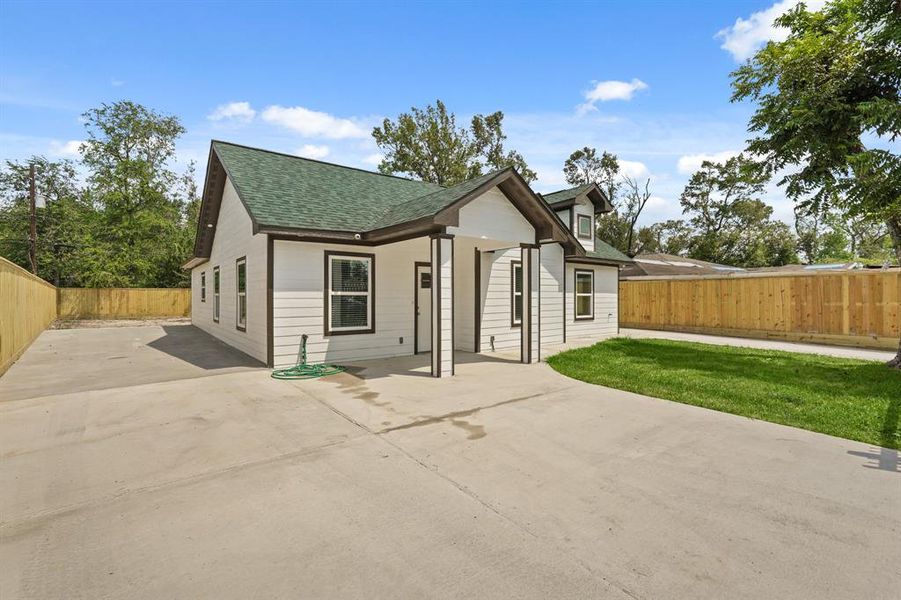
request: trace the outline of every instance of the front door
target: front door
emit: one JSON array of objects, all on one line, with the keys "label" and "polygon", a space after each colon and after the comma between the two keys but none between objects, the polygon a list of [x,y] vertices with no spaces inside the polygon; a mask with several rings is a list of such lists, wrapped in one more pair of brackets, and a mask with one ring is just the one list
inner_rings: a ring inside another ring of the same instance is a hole
[{"label": "front door", "polygon": [[416,352],[429,352],[431,348],[431,288],[432,282],[430,265],[417,263],[415,270],[416,292]]}]

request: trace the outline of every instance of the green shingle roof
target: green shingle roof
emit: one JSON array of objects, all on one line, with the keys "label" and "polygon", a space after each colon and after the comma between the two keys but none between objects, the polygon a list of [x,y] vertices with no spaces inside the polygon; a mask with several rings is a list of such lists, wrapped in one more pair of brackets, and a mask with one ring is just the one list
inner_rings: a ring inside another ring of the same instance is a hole
[{"label": "green shingle roof", "polygon": [[[354,232],[372,230],[374,222],[383,220],[381,216],[393,208],[438,191],[448,191],[438,185],[411,180],[218,141],[214,141],[212,146],[255,222],[262,227],[338,230]],[[398,208],[398,218],[414,210]]]},{"label": "green shingle roof", "polygon": [[503,171],[503,169],[483,175],[448,188],[441,188],[429,194],[392,206],[383,213],[371,228],[379,228],[410,221],[435,214],[445,207],[450,205],[467,194],[473,191]]},{"label": "green shingle roof", "polygon": [[608,244],[596,238],[594,239],[594,251],[586,250],[586,257],[623,262],[634,262],[627,255],[614,248]]},{"label": "green shingle roof", "polygon": [[[351,232],[366,232],[434,215],[484,184],[504,170],[495,171],[448,188],[437,185],[219,141],[213,141],[212,147],[254,221],[261,227],[329,230]],[[628,257],[601,241],[595,240],[595,250],[586,254],[593,258],[630,262]],[[545,202],[552,203],[573,198],[592,186],[580,186],[544,196]]]},{"label": "green shingle roof", "polygon": [[593,184],[588,184],[562,190],[541,196],[549,204],[553,204],[572,199],[585,192],[593,186]]}]

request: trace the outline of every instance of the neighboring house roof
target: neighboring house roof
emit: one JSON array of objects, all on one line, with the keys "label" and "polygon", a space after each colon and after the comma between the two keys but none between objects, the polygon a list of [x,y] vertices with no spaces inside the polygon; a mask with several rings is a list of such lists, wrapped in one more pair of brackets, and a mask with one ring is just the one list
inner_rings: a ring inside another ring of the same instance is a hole
[{"label": "neighboring house roof", "polygon": [[842,271],[862,269],[864,266],[862,262],[850,261],[852,262],[840,263],[818,264],[791,264],[773,267],[767,267],[751,268],[747,271],[754,272],[783,272],[787,273],[798,272]]},{"label": "neighboring house roof", "polygon": [[612,211],[613,207],[607,198],[605,193],[595,184],[587,184],[542,195],[542,197],[550,206],[556,210],[564,209],[573,205],[579,197],[583,195],[593,203],[595,207],[595,213],[603,213]]},{"label": "neighboring house roof", "polygon": [[437,185],[220,141],[212,141],[193,258],[186,266],[209,257],[226,179],[231,181],[253,224],[253,231],[286,236],[299,240],[374,245],[442,231],[458,224],[459,211],[467,202],[496,186],[536,229],[539,239],[556,241],[564,245],[568,255],[584,256],[585,251],[566,226],[544,200],[536,194],[512,167],[493,172],[448,188]]},{"label": "neighboring house roof", "polygon": [[623,268],[622,277],[662,276],[669,275],[721,275],[731,273],[745,273],[746,269],[662,253],[643,253],[635,256],[632,263]]}]

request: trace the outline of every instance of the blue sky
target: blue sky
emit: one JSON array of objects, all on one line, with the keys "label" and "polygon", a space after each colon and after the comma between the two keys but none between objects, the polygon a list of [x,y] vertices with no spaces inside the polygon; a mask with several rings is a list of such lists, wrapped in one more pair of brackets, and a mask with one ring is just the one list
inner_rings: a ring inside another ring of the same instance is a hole
[{"label": "blue sky", "polygon": [[[22,159],[36,153],[53,158],[69,157],[85,135],[79,114],[102,103],[126,98],[179,117],[189,132],[178,143],[178,161],[196,160],[202,174],[211,137],[372,169],[379,153],[368,132],[382,119],[441,98],[464,124],[472,114],[503,110],[509,147],[519,150],[540,176],[534,188],[545,193],[563,187],[562,163],[572,150],[587,145],[617,153],[629,174],[651,178],[654,197],[641,221],[645,223],[679,216],[678,195],[702,157],[723,157],[742,149],[752,106],[729,104],[729,73],[758,45],[778,34],[771,19],[796,1],[610,2],[591,4],[537,3],[209,3],[17,2],[0,2],[0,159]],[[780,218],[791,220],[791,206],[773,186],[767,198]]]}]

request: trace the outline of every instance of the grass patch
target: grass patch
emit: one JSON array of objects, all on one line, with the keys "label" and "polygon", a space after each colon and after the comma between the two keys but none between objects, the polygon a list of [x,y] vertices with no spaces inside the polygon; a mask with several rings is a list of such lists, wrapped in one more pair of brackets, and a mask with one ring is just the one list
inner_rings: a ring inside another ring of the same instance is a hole
[{"label": "grass patch", "polygon": [[615,338],[584,348],[564,352],[550,357],[547,362],[561,374],[586,382],[800,428],[895,449],[901,446],[901,373],[887,368],[879,362],[777,351],[664,340]]}]

